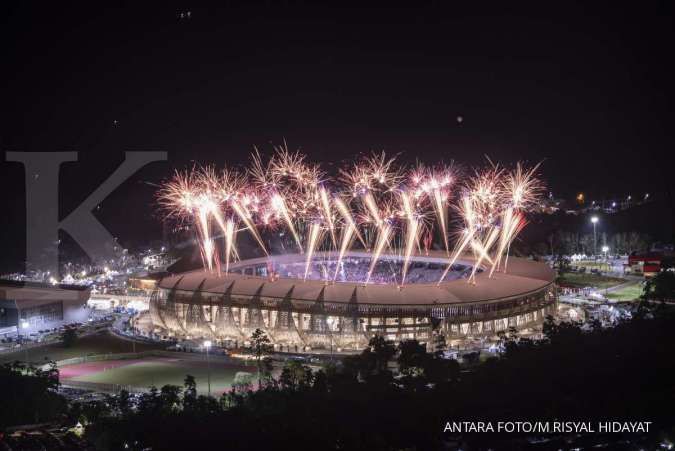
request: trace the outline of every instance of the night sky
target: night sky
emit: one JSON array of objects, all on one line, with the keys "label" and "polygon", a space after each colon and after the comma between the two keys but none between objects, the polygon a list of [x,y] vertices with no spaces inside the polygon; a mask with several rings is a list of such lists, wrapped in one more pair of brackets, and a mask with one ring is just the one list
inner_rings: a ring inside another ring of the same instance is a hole
[{"label": "night sky", "polygon": [[[369,8],[319,7],[299,2],[206,10],[186,4],[174,6],[74,7],[58,1],[49,6],[16,1],[2,7],[2,83],[0,141],[2,151],[78,151],[80,161],[62,166],[61,208],[64,216],[116,168],[127,150],[163,150],[169,153],[169,162],[151,164],[111,195],[96,214],[123,243],[138,244],[161,236],[161,226],[152,204],[155,183],[191,162],[245,164],[253,144],[266,151],[286,140],[291,148],[301,148],[313,160],[339,164],[361,152],[385,150],[407,161],[457,161],[467,166],[485,163],[485,155],[503,163],[544,161],[541,171],[555,195],[568,198],[583,190],[589,199],[664,192],[673,175],[668,156],[673,148],[673,46],[674,38],[673,2],[636,2],[633,8],[568,6],[515,9],[509,1],[496,8],[480,1],[474,11],[440,2],[416,8],[392,8],[390,4]],[[6,214],[2,219],[3,269],[23,260],[24,182],[22,166],[2,161],[0,168]]]}]

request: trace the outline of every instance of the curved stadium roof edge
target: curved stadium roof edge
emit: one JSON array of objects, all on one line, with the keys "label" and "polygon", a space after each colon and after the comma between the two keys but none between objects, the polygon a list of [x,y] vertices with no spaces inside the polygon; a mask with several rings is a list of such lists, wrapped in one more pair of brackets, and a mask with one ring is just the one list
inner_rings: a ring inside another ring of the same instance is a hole
[{"label": "curved stadium roof edge", "polygon": [[[496,301],[525,296],[535,293],[552,284],[555,279],[555,273],[547,264],[509,256],[507,273],[495,272],[491,279],[488,271],[478,272],[475,285],[467,283],[466,279],[447,281],[440,284],[407,284],[400,289],[394,284],[365,284],[356,282],[329,282],[281,277],[274,281],[266,277],[228,273],[219,275],[202,270],[197,270],[165,277],[158,284],[159,288],[194,292],[198,290],[204,293],[223,295],[229,290],[231,295],[281,299],[289,297],[295,300],[316,302],[319,298],[327,303],[348,303],[411,306],[427,306]],[[448,264],[444,252],[434,251],[427,255],[416,255],[413,260]],[[235,269],[268,263],[268,259],[264,257],[231,263],[230,268]],[[305,255],[295,254],[286,254],[272,257],[275,262],[304,262]],[[465,255],[457,262],[471,265],[474,261],[473,257]],[[367,252],[349,252],[347,257],[370,257]],[[400,258],[399,254],[392,254],[385,257],[391,259]]]}]

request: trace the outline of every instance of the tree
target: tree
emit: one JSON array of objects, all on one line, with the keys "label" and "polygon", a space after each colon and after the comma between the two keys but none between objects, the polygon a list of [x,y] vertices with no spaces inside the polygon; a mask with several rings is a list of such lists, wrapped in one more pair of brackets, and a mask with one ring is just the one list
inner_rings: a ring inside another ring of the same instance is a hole
[{"label": "tree", "polygon": [[647,281],[644,288],[643,299],[660,301],[675,300],[675,272],[668,270],[662,271]]},{"label": "tree", "polygon": [[127,416],[131,411],[131,401],[129,393],[127,390],[121,390],[115,398],[114,407],[118,409],[118,410],[122,416]]},{"label": "tree", "polygon": [[168,384],[161,387],[160,394],[161,410],[166,413],[170,413],[179,410],[181,401],[180,396],[182,389],[181,387],[174,385],[170,385]]},{"label": "tree", "polygon": [[291,360],[285,364],[280,377],[279,382],[282,388],[293,391],[306,389],[312,386],[312,372],[309,367],[295,360]]},{"label": "tree", "polygon": [[437,384],[456,380],[460,373],[460,365],[455,359],[447,359],[436,353],[437,354],[428,355],[423,365],[424,374],[428,382]]},{"label": "tree", "polygon": [[396,353],[396,350],[393,343],[385,339],[384,336],[377,334],[369,342],[369,346],[375,357],[376,370],[379,372],[383,372],[387,370],[388,362],[393,358]]},{"label": "tree", "polygon": [[186,375],[184,382],[183,407],[185,411],[190,411],[195,409],[197,396],[196,381],[193,375]]},{"label": "tree", "polygon": [[203,395],[199,395],[196,400],[195,409],[194,413],[197,417],[204,418],[216,414],[220,409],[220,405],[219,401],[215,398],[210,396]]},{"label": "tree", "polygon": [[138,406],[138,410],[139,414],[144,415],[148,415],[152,416],[157,414],[159,411],[161,403],[160,402],[159,392],[156,386],[151,386],[148,392],[141,395]]},{"label": "tree", "polygon": [[263,357],[268,354],[271,353],[272,349],[271,342],[269,338],[265,333],[265,332],[258,328],[252,333],[251,338],[252,348],[255,355],[257,361],[258,373],[258,381],[261,385],[262,361]]},{"label": "tree", "polygon": [[411,376],[416,372],[422,370],[427,355],[425,346],[421,344],[416,340],[406,340],[400,342],[398,348],[399,354],[397,360],[399,366],[399,370],[403,375]]},{"label": "tree", "polygon": [[77,332],[74,328],[68,327],[66,327],[61,336],[63,346],[67,348],[72,346],[76,342],[78,337]]},{"label": "tree", "polygon": [[0,384],[3,388],[2,401],[2,409],[0,409],[0,430],[7,426],[22,424],[36,423],[50,421],[67,412],[67,401],[55,391],[58,386],[58,370],[53,362],[45,370],[17,362],[0,365]]}]

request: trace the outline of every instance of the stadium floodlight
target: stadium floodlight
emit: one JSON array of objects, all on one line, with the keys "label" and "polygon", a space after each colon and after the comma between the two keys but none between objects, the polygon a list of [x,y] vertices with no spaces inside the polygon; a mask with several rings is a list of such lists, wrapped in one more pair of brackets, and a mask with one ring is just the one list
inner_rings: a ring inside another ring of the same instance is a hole
[{"label": "stadium floodlight", "polygon": [[594,246],[593,252],[594,256],[597,255],[597,240],[596,225],[600,219],[596,216],[592,216],[591,218],[591,222],[593,225]]}]

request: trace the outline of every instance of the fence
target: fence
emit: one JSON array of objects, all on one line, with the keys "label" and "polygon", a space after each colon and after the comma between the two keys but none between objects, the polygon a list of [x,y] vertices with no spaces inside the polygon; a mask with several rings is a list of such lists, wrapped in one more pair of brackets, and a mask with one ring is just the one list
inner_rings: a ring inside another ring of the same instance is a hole
[{"label": "fence", "polygon": [[149,388],[136,387],[128,385],[102,383],[68,380],[61,383],[62,387],[69,388],[82,389],[97,392],[115,394],[119,394],[122,389],[130,393],[145,393],[149,391]]}]

